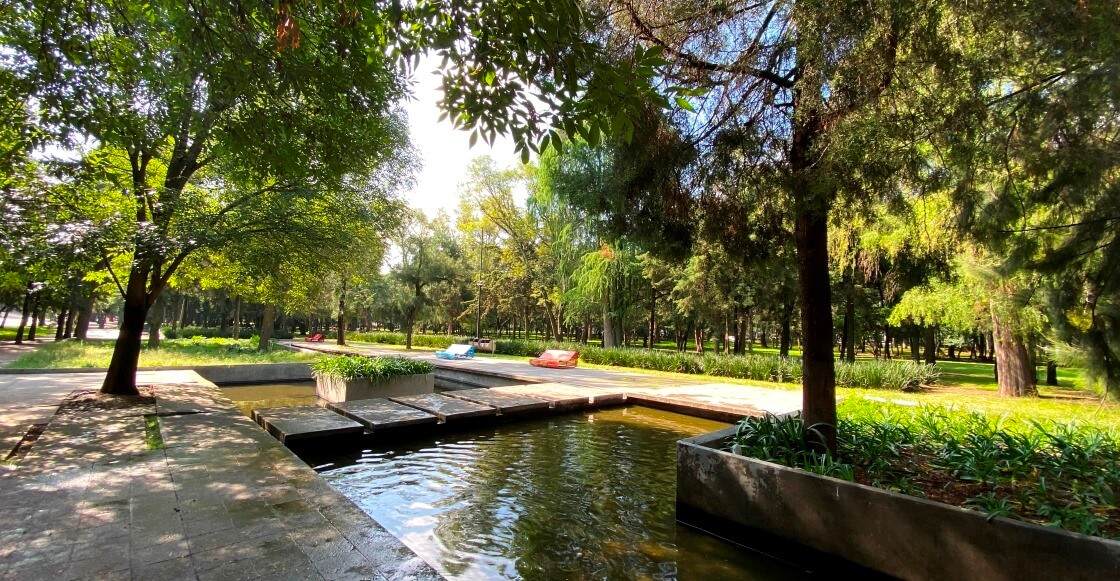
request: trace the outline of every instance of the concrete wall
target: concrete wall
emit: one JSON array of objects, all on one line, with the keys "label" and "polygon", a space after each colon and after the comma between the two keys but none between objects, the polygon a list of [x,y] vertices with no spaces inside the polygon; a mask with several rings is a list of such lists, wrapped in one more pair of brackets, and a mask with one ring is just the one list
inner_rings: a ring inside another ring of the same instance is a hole
[{"label": "concrete wall", "polygon": [[502,376],[480,373],[473,370],[454,369],[438,366],[434,369],[435,381],[435,386],[444,389],[467,389],[520,385],[528,382]]},{"label": "concrete wall", "polygon": [[[306,363],[263,363],[253,364],[195,366],[141,367],[140,371],[194,370],[206,380],[219,385],[303,381],[311,381],[313,377],[310,365]],[[66,368],[62,369],[0,369],[0,374],[56,374],[105,372],[106,368]]]},{"label": "concrete wall", "polygon": [[677,490],[678,503],[857,563],[897,577],[909,579],[1120,579],[1120,543],[1000,517],[989,521],[983,513],[822,476],[713,449],[700,443],[720,443],[735,432],[731,428],[678,443]]},{"label": "concrete wall", "polygon": [[332,403],[337,403],[356,400],[415,395],[434,392],[435,379],[434,374],[420,374],[395,377],[386,381],[372,382],[366,379],[345,379],[330,375],[316,375],[316,392],[318,397]]}]

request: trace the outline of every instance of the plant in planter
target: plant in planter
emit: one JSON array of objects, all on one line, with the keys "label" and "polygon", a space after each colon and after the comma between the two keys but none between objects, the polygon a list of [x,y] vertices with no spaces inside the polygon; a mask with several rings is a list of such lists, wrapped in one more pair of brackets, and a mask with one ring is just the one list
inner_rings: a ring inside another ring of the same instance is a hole
[{"label": "plant in planter", "polygon": [[311,366],[316,380],[316,392],[319,397],[333,403],[356,400],[430,393],[434,391],[434,368],[430,363],[401,357],[338,356],[322,358]]},{"label": "plant in planter", "polygon": [[1120,567],[1120,516],[1115,491],[1120,490],[1120,441],[1112,431],[1080,424],[1045,424],[1035,421],[1020,421],[947,407],[886,405],[854,397],[840,406],[840,436],[836,455],[821,454],[804,446],[803,421],[797,416],[748,418],[737,427],[681,441],[678,446],[678,503],[826,552],[901,578],[1116,578]]}]

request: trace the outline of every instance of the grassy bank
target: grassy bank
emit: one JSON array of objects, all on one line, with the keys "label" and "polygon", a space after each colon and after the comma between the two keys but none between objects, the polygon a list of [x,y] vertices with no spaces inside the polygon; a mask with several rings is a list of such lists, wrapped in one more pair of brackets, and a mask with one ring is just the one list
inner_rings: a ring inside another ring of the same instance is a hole
[{"label": "grassy bank", "polygon": [[[0,341],[14,341],[18,331],[18,327],[8,327],[0,329]],[[55,329],[47,327],[38,327],[36,331],[36,339],[54,338]],[[30,329],[28,327],[25,331],[25,339]]]},{"label": "grassy bank", "polygon": [[[188,366],[197,365],[223,365],[257,363],[310,362],[317,360],[320,355],[277,348],[269,352],[262,353],[255,350],[255,343],[249,340],[217,339],[179,339],[162,341],[159,349],[152,350],[145,348],[140,352],[140,367]],[[33,352],[23,355],[5,367],[19,369],[84,368],[108,368],[114,346],[114,342],[92,342],[64,341],[45,344]]]}]

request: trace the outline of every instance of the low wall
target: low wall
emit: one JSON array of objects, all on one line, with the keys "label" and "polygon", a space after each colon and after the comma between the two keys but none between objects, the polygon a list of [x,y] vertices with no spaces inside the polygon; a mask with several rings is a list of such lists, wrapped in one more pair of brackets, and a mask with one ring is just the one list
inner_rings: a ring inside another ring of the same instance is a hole
[{"label": "low wall", "polygon": [[393,397],[433,393],[435,381],[434,374],[423,374],[400,376],[384,381],[375,382],[365,379],[345,379],[331,375],[316,375],[316,393],[318,397],[332,403],[338,403],[356,400]]},{"label": "low wall", "polygon": [[496,387],[516,385],[521,385],[527,382],[503,376],[483,373],[474,370],[456,369],[450,369],[446,367],[438,366],[434,369],[435,381],[435,386],[442,389],[466,389]]},{"label": "low wall", "polygon": [[909,579],[1120,579],[1120,543],[1000,517],[989,520],[983,513],[819,475],[737,455],[708,446],[722,443],[735,432],[733,428],[678,442],[677,499],[681,505],[813,548],[897,577]]},{"label": "low wall", "polygon": [[[254,364],[187,366],[141,367],[138,371],[156,371],[193,370],[207,380],[217,385],[303,381],[313,380],[312,372],[309,363],[261,363]],[[57,374],[106,372],[107,368],[57,368],[53,369],[0,369],[0,374]]]}]

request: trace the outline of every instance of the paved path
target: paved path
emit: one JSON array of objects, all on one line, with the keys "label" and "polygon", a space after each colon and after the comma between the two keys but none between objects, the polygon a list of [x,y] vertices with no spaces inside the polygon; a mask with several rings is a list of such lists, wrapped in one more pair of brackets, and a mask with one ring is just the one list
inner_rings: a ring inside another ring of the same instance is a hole
[{"label": "paved path", "polygon": [[[139,382],[155,384],[155,402],[111,410],[58,411],[60,402],[73,390],[97,389],[102,373],[24,375],[0,378],[0,400],[9,407],[22,405],[51,420],[46,430],[18,466],[0,467],[0,579],[323,579],[438,579],[436,572],[279,443],[245,417],[213,386],[191,371],[141,372]],[[150,451],[145,442],[145,417],[157,416],[165,448]]]},{"label": "paved path", "polygon": [[699,384],[694,377],[686,374],[651,374],[615,369],[555,369],[534,367],[523,361],[480,356],[473,359],[449,361],[437,358],[431,352],[409,352],[362,344],[343,347],[327,343],[302,343],[293,340],[292,347],[331,352],[346,352],[370,355],[401,355],[428,361],[438,368],[491,374],[526,383],[559,383],[569,386],[600,389],[605,392],[619,392],[652,402],[724,411],[733,416],[759,415],[766,412],[782,414],[800,410],[801,395],[799,391],[774,389],[737,384],[713,383]]}]

